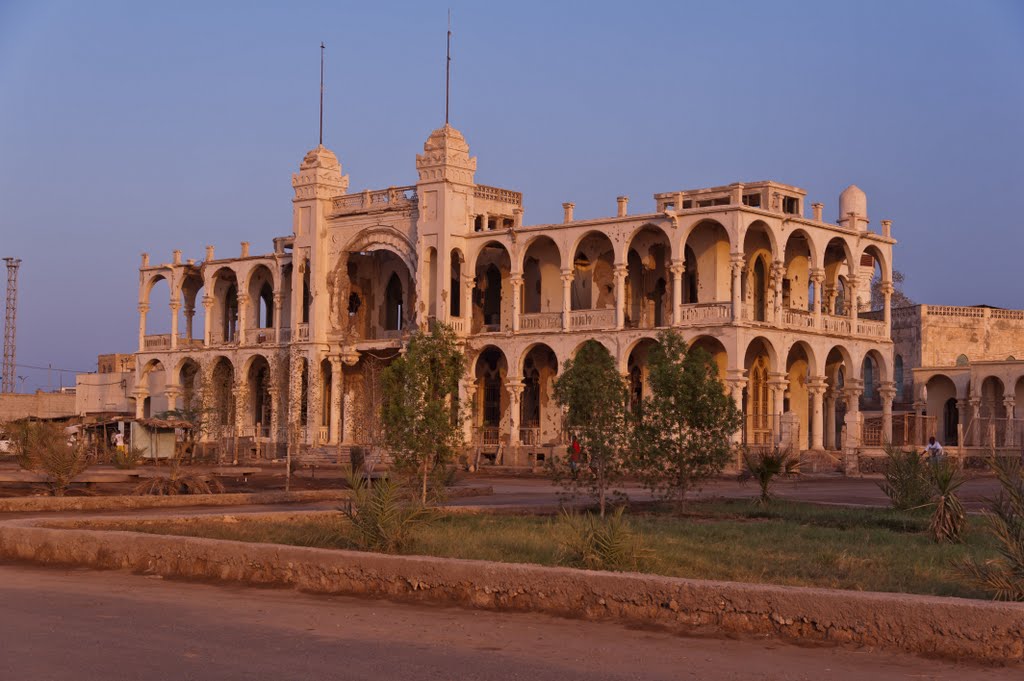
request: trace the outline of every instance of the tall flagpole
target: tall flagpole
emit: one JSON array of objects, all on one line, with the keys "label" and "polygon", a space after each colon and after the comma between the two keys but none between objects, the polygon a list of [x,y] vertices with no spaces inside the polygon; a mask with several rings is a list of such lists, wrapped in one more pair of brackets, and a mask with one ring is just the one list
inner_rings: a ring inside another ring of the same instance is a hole
[{"label": "tall flagpole", "polygon": [[450,52],[452,32],[451,29],[451,10],[449,7],[448,14],[448,26],[447,37],[446,60],[446,81],[445,104],[445,125],[447,126],[449,122],[449,110],[450,88],[450,67],[451,59]]},{"label": "tall flagpole", "polygon": [[324,55],[325,45],[322,41],[320,46],[321,50],[320,79],[320,94],[319,117],[319,145],[323,147],[323,107],[324,85]]}]

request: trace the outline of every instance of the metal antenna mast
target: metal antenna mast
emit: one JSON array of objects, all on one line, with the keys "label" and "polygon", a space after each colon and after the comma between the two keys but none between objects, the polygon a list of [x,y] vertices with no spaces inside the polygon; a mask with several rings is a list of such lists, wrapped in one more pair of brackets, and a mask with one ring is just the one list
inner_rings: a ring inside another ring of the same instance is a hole
[{"label": "metal antenna mast", "polygon": [[449,125],[449,110],[450,88],[450,69],[451,59],[450,52],[452,32],[451,29],[451,10],[449,7],[448,14],[447,47],[446,48],[446,80],[445,103],[445,125]]},{"label": "metal antenna mast", "polygon": [[321,50],[320,79],[320,95],[319,118],[319,146],[323,146],[323,110],[324,88],[324,57],[325,45],[322,41],[320,46]]},{"label": "metal antenna mast", "polygon": [[15,361],[16,349],[15,345],[16,329],[17,274],[21,260],[7,256],[4,260],[7,266],[6,312],[5,317],[2,374],[2,384],[0,384],[0,393],[15,393],[16,366]]}]

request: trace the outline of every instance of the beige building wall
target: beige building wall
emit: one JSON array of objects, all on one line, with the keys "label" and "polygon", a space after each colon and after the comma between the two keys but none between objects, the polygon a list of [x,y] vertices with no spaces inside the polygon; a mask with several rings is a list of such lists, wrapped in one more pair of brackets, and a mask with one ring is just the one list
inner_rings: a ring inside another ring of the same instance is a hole
[{"label": "beige building wall", "polygon": [[38,391],[32,394],[0,394],[0,423],[27,418],[54,419],[71,417],[76,413],[75,409],[76,395],[69,393],[49,393]]}]

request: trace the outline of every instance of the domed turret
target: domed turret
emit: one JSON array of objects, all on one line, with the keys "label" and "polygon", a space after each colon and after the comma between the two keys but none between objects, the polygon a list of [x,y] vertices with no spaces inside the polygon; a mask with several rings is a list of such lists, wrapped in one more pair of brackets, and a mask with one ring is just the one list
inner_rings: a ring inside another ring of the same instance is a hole
[{"label": "domed turret", "polygon": [[329,198],[343,194],[347,191],[349,180],[348,175],[341,175],[341,166],[335,154],[324,146],[320,145],[305,154],[300,166],[300,172],[292,175],[292,182],[295,193],[294,201],[316,198],[320,199]]},{"label": "domed turret", "polygon": [[850,184],[839,196],[839,224],[850,229],[866,229],[868,224],[866,195],[858,186]]},{"label": "domed turret", "polygon": [[469,146],[461,132],[446,123],[444,126],[432,132],[424,144],[424,153],[416,156],[416,165],[420,181],[431,181],[444,180],[464,184],[473,184],[477,161],[469,156]]}]

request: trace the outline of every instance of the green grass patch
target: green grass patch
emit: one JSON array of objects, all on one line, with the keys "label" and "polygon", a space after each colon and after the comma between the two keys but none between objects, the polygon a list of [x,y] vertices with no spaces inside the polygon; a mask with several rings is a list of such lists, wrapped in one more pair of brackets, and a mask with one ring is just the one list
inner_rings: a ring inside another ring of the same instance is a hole
[{"label": "green grass patch", "polygon": [[[630,514],[630,519],[652,553],[648,571],[659,575],[704,579],[859,590],[986,598],[950,566],[965,557],[987,558],[996,556],[995,546],[974,518],[969,519],[964,544],[936,545],[926,534],[928,514],[824,506],[780,501],[762,509],[746,501],[693,503],[685,516],[676,516],[655,508]],[[557,565],[568,528],[554,516],[448,515],[417,530],[414,543],[405,553],[496,561]],[[88,527],[329,548],[351,548],[346,519],[340,514],[286,520],[247,519],[241,514],[230,521],[199,517],[173,521],[143,520],[127,523],[88,523]]]}]

